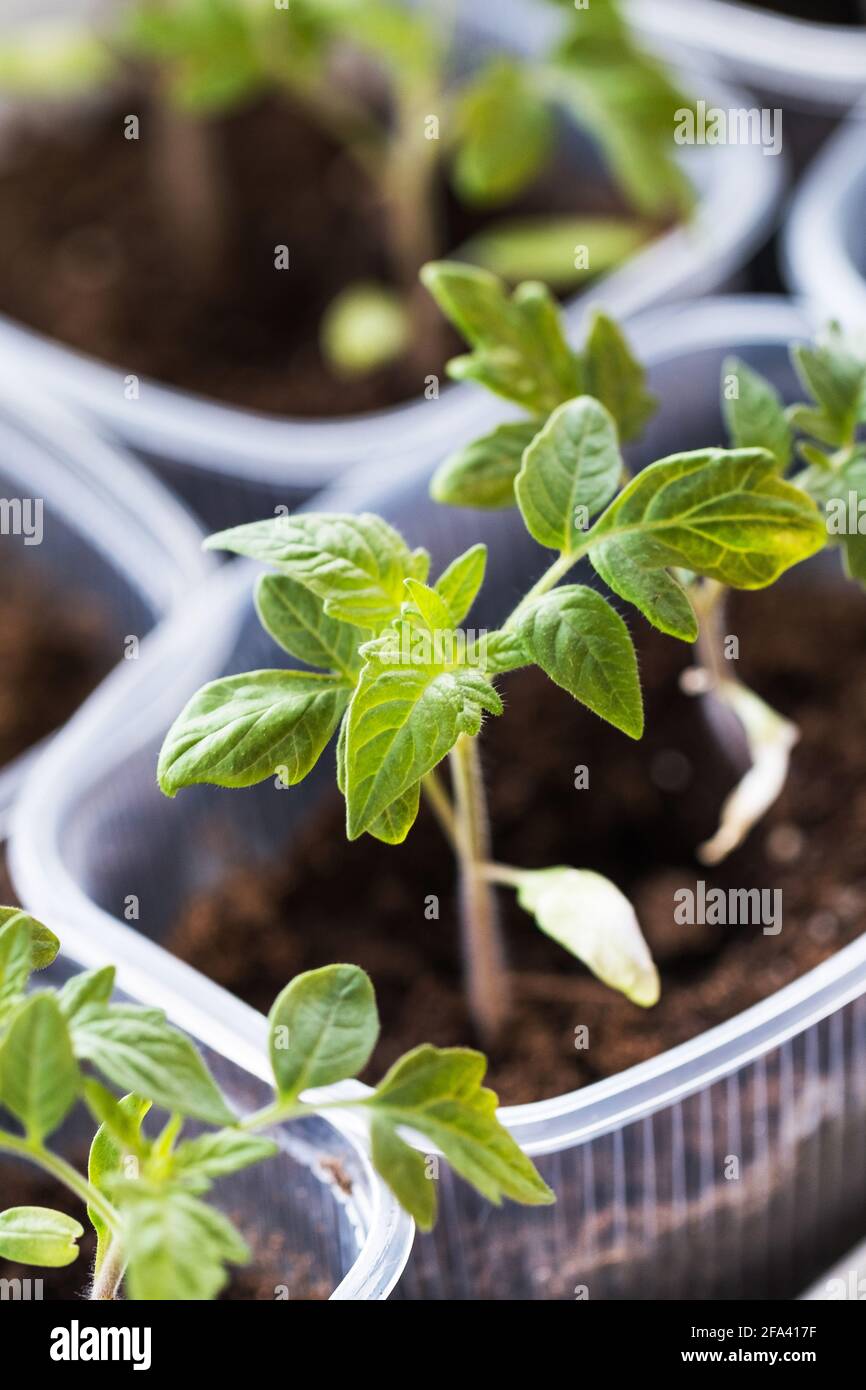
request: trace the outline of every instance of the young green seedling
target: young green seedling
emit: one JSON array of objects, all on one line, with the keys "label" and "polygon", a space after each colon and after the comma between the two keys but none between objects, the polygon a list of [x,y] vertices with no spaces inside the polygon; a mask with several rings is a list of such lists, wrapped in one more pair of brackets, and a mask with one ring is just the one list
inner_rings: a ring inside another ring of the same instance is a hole
[{"label": "young green seedling", "polygon": [[[502,506],[508,488],[532,537],[557,556],[498,631],[479,633],[461,628],[483,582],[487,548],[476,544],[429,584],[429,559],[380,517],[309,512],[240,526],[213,536],[207,544],[263,561],[276,571],[260,578],[255,596],[259,619],[282,649],[314,670],[262,670],[216,680],[193,697],[165,738],[157,775],[166,795],[198,782],[243,788],[276,776],[290,786],[305,778],[337,730],[337,780],[346,802],[348,838],[367,833],[395,845],[411,830],[423,791],[446,832],[459,863],[465,976],[469,1004],[481,1036],[494,1041],[508,1014],[508,984],[491,885],[509,885],[539,926],[604,980],[644,1006],[657,1001],[659,980],[630,904],[613,884],[593,872],[560,866],[537,872],[492,862],[478,743],[483,717],[504,712],[497,680],[513,669],[534,663],[567,692],[634,739],[642,736],[643,712],[635,649],[623,618],[595,588],[561,581],[585,558],[609,587],[664,633],[694,643],[699,623],[677,569],[738,588],[761,588],[822,547],[825,531],[813,501],[777,476],[773,457],[764,449],[709,449],[666,457],[627,481],[619,440],[640,427],[650,406],[642,374],[613,323],[599,318],[583,355],[568,348],[556,305],[542,285],[522,285],[511,299],[495,277],[466,267],[437,268],[447,279],[450,312],[477,349],[456,368],[519,402],[531,419],[502,427],[448,464],[434,483],[434,495]],[[450,793],[436,770],[447,757],[452,772]]]},{"label": "young green seedling", "polygon": [[630,254],[660,224],[689,210],[691,193],[671,155],[674,113],[688,103],[657,61],[640,50],[614,0],[596,0],[585,10],[562,6],[562,32],[549,52],[533,60],[496,54],[462,78],[453,71],[460,47],[445,16],[408,8],[397,0],[241,0],[133,0],[132,5],[92,26],[65,20],[6,35],[0,45],[0,91],[45,96],[136,83],[148,96],[142,135],[151,142],[160,195],[179,252],[199,278],[211,278],[225,268],[231,195],[221,164],[213,117],[263,96],[286,96],[334,138],[363,169],[384,208],[383,235],[391,283],[351,284],[336,297],[321,325],[322,348],[337,371],[359,374],[409,352],[429,365],[429,345],[443,329],[416,283],[421,264],[439,252],[445,177],[464,204],[492,209],[519,196],[551,162],[556,146],[556,109],[569,110],[601,145],[629,209],[622,215],[525,218],[494,225],[465,246],[463,254],[515,277],[540,273],[563,289]]},{"label": "young green seedling", "polygon": [[[607,405],[624,443],[637,437],[656,407],[644,384],[644,373],[615,324],[599,312],[593,316],[583,352],[569,350],[548,293],[536,283],[520,286],[511,297],[498,280],[458,263],[440,262],[426,266],[421,276],[434,298],[474,351],[447,364],[451,377],[474,380],[528,412],[527,420],[507,423],[455,453],[437,471],[430,490],[436,500],[459,506],[507,508],[519,501],[527,449],[551,411],[573,391],[585,390]],[[783,477],[792,461],[795,427],[835,448],[831,455],[805,440],[797,447],[809,466],[792,480],[820,504],[837,513],[847,487],[866,491],[865,447],[857,443],[857,421],[862,419],[866,355],[834,333],[815,347],[793,349],[794,360],[805,388],[815,397],[816,406],[795,406],[786,411],[773,387],[742,363],[730,358],[723,366],[722,405],[734,449],[765,449],[772,475]],[[684,689],[723,703],[743,729],[750,760],[748,771],[723,803],[717,832],[697,850],[704,863],[718,863],[737,847],[782,791],[798,730],[737,679],[726,661],[721,623],[727,586],[719,578],[680,564],[673,570],[699,620],[696,632],[698,665],[683,676]],[[866,577],[866,542],[848,522],[839,528],[850,574]],[[672,634],[687,637],[687,628]]]},{"label": "young green seedling", "polygon": [[[866,454],[859,430],[866,421],[866,348],[845,337],[835,324],[812,345],[791,345],[791,358],[809,402],[786,408],[774,386],[742,361],[729,357],[722,366],[722,406],[731,443],[738,447],[764,447],[772,456],[778,476],[792,475],[790,481],[814,499],[825,515],[825,544],[841,547],[845,569],[850,578],[866,583]],[[717,862],[738,845],[779,795],[786,781],[790,753],[800,735],[796,726],[778,714],[734,676],[724,658],[723,616],[726,593],[722,584],[690,582],[702,618],[699,654],[706,678],[701,684],[733,711],[743,727],[752,765],[723,805],[718,832],[698,850],[705,862]]]},{"label": "young green seedling", "polygon": [[[0,908],[0,1106],[17,1128],[0,1127],[0,1151],[33,1162],[81,1200],[98,1239],[92,1298],[114,1299],[122,1283],[131,1299],[213,1299],[227,1283],[227,1266],[248,1263],[251,1251],[227,1218],[205,1200],[215,1180],[280,1153],[280,1143],[259,1133],[315,1113],[352,1109],[368,1121],[373,1163],[399,1201],[425,1231],[436,1218],[436,1189],[423,1153],[409,1145],[400,1132],[410,1128],[443,1154],[455,1171],[493,1203],[547,1204],[555,1197],[496,1117],[497,1096],[482,1085],[487,1063],[479,1052],[421,1045],[397,1061],[368,1097],[340,1099],[305,1094],[357,1076],[367,1065],[379,1036],[379,1022],[372,983],[359,967],[338,964],[297,976],[279,995],[269,1016],[269,1048],[276,1095],[270,1105],[241,1117],[234,1113],[190,1039],[168,1025],[161,1010],[112,1001],[114,967],[74,975],[59,989],[27,990],[30,973],[51,964],[60,946],[55,936],[34,919],[16,908]],[[65,1213],[41,1207],[19,1207],[0,1212],[0,1258],[47,1268],[74,1262],[84,1227]],[[85,1175],[46,1144],[78,1103],[84,1103],[98,1125]],[[152,1108],[166,1113],[165,1123],[148,1135],[142,1125]],[[209,1128],[184,1138],[187,1118]]]}]

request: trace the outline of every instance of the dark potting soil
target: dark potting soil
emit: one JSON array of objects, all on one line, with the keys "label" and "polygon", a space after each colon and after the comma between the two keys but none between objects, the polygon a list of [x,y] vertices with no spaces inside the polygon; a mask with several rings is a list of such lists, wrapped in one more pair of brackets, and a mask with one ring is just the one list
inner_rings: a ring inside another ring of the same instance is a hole
[{"label": "dark potting soil", "polygon": [[13,570],[0,570],[0,768],[63,724],[115,663],[109,647],[103,617],[90,600],[77,602],[54,587],[24,579]]},{"label": "dark potting soil", "polygon": [[[517,673],[502,682],[506,715],[487,721],[483,763],[493,816],[495,858],[528,867],[571,864],[605,872],[632,898],[662,975],[662,1001],[643,1011],[601,984],[535,928],[507,891],[500,898],[514,993],[514,1013],[501,1044],[490,1055],[490,1081],[506,1104],[563,1093],[643,1061],[729,1018],[803,974],[861,932],[866,911],[866,600],[853,586],[824,595],[784,583],[771,591],[735,597],[726,626],[740,638],[739,675],[802,728],[785,791],[742,848],[714,870],[699,865],[693,851],[715,828],[722,799],[737,779],[733,761],[708,731],[699,701],[681,692],[678,678],[690,649],[640,627],[638,641],[647,710],[647,733],[637,745],[590,715],[534,671]],[[216,889],[191,899],[167,943],[175,952],[258,1008],[266,1011],[282,984],[300,971],[336,961],[360,963],[374,978],[382,1020],[382,1037],[367,1076],[374,1080],[403,1051],[423,1041],[449,1046],[476,1042],[460,988],[452,859],[425,808],[405,844],[395,849],[369,839],[345,843],[343,803],[327,796],[281,861],[264,870],[238,866]],[[709,887],[781,889],[784,925],[779,935],[765,935],[761,926],[681,926],[674,923],[675,891],[701,881]],[[589,766],[590,789],[575,790],[575,767]],[[424,916],[431,894],[438,898],[438,920]],[[589,1047],[576,1048],[579,1027],[588,1027]]]},{"label": "dark potting soil", "polygon": [[[420,394],[427,372],[441,375],[445,359],[461,346],[448,330],[425,352],[359,380],[336,380],[318,352],[318,329],[323,310],[343,287],[355,281],[389,279],[382,232],[384,213],[367,178],[328,136],[283,103],[267,101],[212,124],[210,136],[223,168],[225,247],[216,275],[202,281],[179,255],[168,229],[148,135],[154,123],[143,102],[130,99],[123,109],[16,132],[0,175],[0,311],[71,346],[138,374],[244,407],[307,417],[350,414],[389,405]],[[541,179],[519,202],[496,213],[624,213],[624,206],[610,189],[558,171]],[[490,219],[465,211],[442,189],[438,254],[447,254]],[[124,112],[143,110],[138,141],[124,138]],[[275,247],[289,247],[290,270],[275,269]]]}]

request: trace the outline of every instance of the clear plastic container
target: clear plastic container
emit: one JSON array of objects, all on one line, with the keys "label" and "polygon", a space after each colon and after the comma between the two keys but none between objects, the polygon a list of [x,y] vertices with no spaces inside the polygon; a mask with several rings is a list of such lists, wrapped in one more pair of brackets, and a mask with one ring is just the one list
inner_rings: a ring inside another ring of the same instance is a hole
[{"label": "clear plastic container", "polygon": [[[23,535],[8,534],[0,537],[3,561],[16,575],[68,591],[80,602],[98,607],[106,641],[121,660],[126,635],[144,636],[196,584],[214,567],[211,558],[201,552],[201,531],[191,516],[139,463],[103,441],[64,409],[45,400],[44,394],[7,372],[0,387],[0,497],[42,504],[42,541],[37,544],[26,543]],[[33,751],[0,768],[0,836],[17,787]]]},{"label": "clear plastic container", "polygon": [[841,113],[866,91],[866,29],[793,18],[756,4],[734,3],[730,0],[627,0],[627,13],[640,31],[659,42],[683,45],[700,62],[714,59],[719,74],[768,94],[831,112]]},{"label": "clear plastic container", "polygon": [[[446,455],[462,437],[482,432],[494,408],[482,392],[443,382],[440,396],[354,417],[320,421],[282,418],[226,406],[143,379],[138,400],[127,400],[123,388],[128,367],[106,364],[72,350],[9,319],[0,317],[0,377],[8,363],[19,363],[37,376],[45,388],[76,406],[106,431],[143,455],[214,529],[273,512],[275,505],[292,506],[366,461],[381,460],[397,478],[409,459],[420,458],[431,465]],[[784,159],[765,159],[756,147],[716,146],[683,151],[698,192],[698,205],[689,224],[673,227],[626,263],[568,302],[569,327],[578,335],[589,304],[600,303],[621,318],[673,298],[725,288],[769,232],[785,180]],[[533,48],[542,20],[554,18],[551,6],[536,4],[514,16],[499,8],[465,15],[461,60],[494,47]],[[607,179],[598,147],[577,127],[563,125],[563,148],[576,178]],[[749,104],[743,94],[708,77],[699,83],[708,100],[726,107]]]},{"label": "clear plastic container", "polygon": [[785,225],[782,248],[785,277],[792,290],[809,298],[828,317],[835,317],[853,329],[862,331],[866,322],[866,104],[865,100],[822,150],[797,187]]},{"label": "clear plastic container", "polygon": [[[545,1298],[564,1297],[691,1298],[794,1296],[850,1244],[850,1231],[866,1214],[863,1162],[866,1140],[866,936],[810,973],[735,1019],[620,1075],[553,1099],[502,1109],[502,1118],[540,1167],[560,1198],[555,1208],[491,1208],[443,1171],[440,1222],[433,1235],[418,1238],[399,1292],[413,1298]],[[280,793],[268,785],[239,795],[198,788],[169,803],[156,790],[153,772],[162,734],[189,693],[205,678],[275,660],[251,612],[249,566],[239,565],[221,573],[198,602],[166,624],[148,661],[88,707],[34,771],[16,815],[11,862],[16,885],[33,912],[59,924],[73,950],[91,963],[117,959],[125,985],[183,1013],[190,1032],[255,1073],[265,1022],[255,1012],[163,951],[159,943],[184,897],[221,876],[226,841],[251,860],[278,851],[331,775],[328,759],[302,787]],[[651,385],[662,396],[662,410],[631,459],[635,466],[666,453],[724,439],[718,400],[721,361],[736,351],[790,396],[795,388],[786,350],[789,339],[811,331],[806,317],[786,301],[729,298],[682,306],[635,325],[634,339],[651,364]],[[425,473],[418,467],[394,487],[375,469],[327,497],[327,506],[381,510],[442,562],[481,537],[490,545],[489,580],[477,622],[488,626],[502,616],[544,562],[513,514],[456,512],[427,503]],[[140,897],[140,921],[123,921],[124,900],[130,892]],[[725,1157],[740,1159],[739,1180],[724,1180]]]},{"label": "clear plastic container", "polygon": [[[240,1300],[381,1300],[387,1298],[406,1264],[415,1228],[371,1166],[366,1148],[337,1117],[314,1116],[273,1131],[281,1151],[273,1158],[217,1182],[208,1198],[233,1221],[254,1253],[250,1265],[234,1268],[224,1298]],[[242,1115],[266,1103],[270,1095],[262,1080],[215,1050],[204,1048],[207,1064],[233,1108]],[[50,1144],[80,1169],[85,1162],[94,1127],[78,1107]],[[38,1270],[45,1298],[64,1297],[69,1271]],[[37,981],[57,987],[80,967],[65,954]],[[14,1161],[0,1154],[0,1188]],[[81,1257],[76,1272],[85,1292],[89,1273]],[[37,1204],[53,1203],[59,1190],[52,1184]],[[150,1004],[152,999],[147,992],[134,997],[134,1002]],[[9,1266],[9,1273],[28,1274],[23,1266]],[[185,1023],[182,1012],[172,1020],[181,1028]],[[118,1001],[132,997],[119,991]],[[81,1216],[74,1204],[69,1212]]]}]

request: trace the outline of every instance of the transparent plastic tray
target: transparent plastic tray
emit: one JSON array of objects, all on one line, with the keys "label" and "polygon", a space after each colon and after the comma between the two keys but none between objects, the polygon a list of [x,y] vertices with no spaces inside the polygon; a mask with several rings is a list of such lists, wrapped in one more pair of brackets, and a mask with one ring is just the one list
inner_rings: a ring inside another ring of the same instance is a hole
[{"label": "transparent plastic tray", "polygon": [[819,154],[797,187],[784,228],[782,248],[784,271],[789,288],[818,305],[827,317],[835,317],[855,331],[866,331],[866,146],[866,101],[862,102]]},{"label": "transparent plastic tray", "polygon": [[[137,462],[99,438],[62,407],[46,401],[44,394],[7,374],[0,381],[0,498],[41,502],[43,537],[40,544],[28,544],[23,535],[0,535],[0,557],[18,576],[65,590],[79,602],[97,607],[108,644],[122,658],[127,634],[142,638],[214,567],[210,558],[201,552],[201,530],[185,509]],[[25,768],[34,755],[29,751],[0,770],[0,835]]]},{"label": "transparent plastic tray", "polygon": [[[443,1171],[440,1222],[433,1236],[419,1237],[398,1293],[415,1298],[542,1298],[557,1297],[690,1298],[793,1296],[845,1249],[866,1212],[863,1161],[866,1150],[866,946],[865,936],[799,980],[741,1015],[685,1044],[610,1079],[553,1099],[502,1109],[503,1119],[559,1194],[555,1208],[493,1210]],[[60,920],[73,949],[90,962],[117,960],[128,986],[182,1012],[190,1031],[255,1073],[265,1020],[161,949],[159,942],[188,894],[221,877],[225,840],[252,862],[281,849],[331,773],[327,765],[289,794],[266,786],[239,795],[198,788],[169,803],[156,791],[154,769],[161,736],[188,694],[205,678],[274,661],[274,649],[257,627],[250,602],[251,569],[239,565],[212,580],[207,595],[165,626],[147,663],[83,712],[35,769],[17,812],[11,870],[27,905],[47,920]],[[635,466],[671,451],[724,440],[718,401],[721,360],[735,350],[790,396],[795,390],[787,355],[787,340],[810,331],[805,314],[782,300],[725,299],[688,305],[636,324],[634,336],[651,362],[651,384],[662,397],[662,409],[631,461]],[[425,474],[412,470],[398,487],[374,470],[326,499],[329,506],[382,510],[441,563],[481,537],[492,553],[481,625],[500,619],[539,567],[539,553],[512,515],[456,512],[427,503]],[[133,928],[122,921],[128,893],[140,895],[141,918]],[[729,1153],[741,1160],[736,1183],[722,1177]]]},{"label": "transparent plastic tray", "polygon": [[628,13],[640,31],[660,42],[678,44],[690,51],[699,63],[714,60],[721,75],[763,92],[787,98],[786,106],[800,103],[839,113],[866,92],[866,29],[793,18],[758,5],[735,3],[730,0],[627,0]]}]

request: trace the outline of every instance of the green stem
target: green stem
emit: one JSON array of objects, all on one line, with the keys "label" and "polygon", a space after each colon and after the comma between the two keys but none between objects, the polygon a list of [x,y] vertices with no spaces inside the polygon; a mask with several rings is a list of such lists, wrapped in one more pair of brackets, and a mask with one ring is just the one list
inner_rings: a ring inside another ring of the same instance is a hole
[{"label": "green stem", "polygon": [[395,283],[402,288],[412,320],[411,352],[417,369],[423,373],[438,370],[445,351],[447,328],[437,305],[418,281],[421,265],[439,255],[441,240],[435,182],[440,148],[437,141],[426,138],[424,127],[425,116],[436,109],[437,94],[432,84],[418,91],[404,89],[396,94],[395,128],[390,140],[383,184],[386,211],[384,235]]},{"label": "green stem", "polygon": [[435,769],[422,778],[422,789],[434,813],[439,824],[455,853],[459,854],[459,828],[454,808]]},{"label": "green stem", "polygon": [[588,545],[584,544],[574,550],[561,553],[515,608],[503,625],[503,630],[510,630],[515,627],[531,603],[555,587],[569,572],[588,549]]},{"label": "green stem", "polygon": [[90,1295],[91,1301],[115,1301],[125,1270],[125,1261],[119,1239],[113,1238],[95,1276]]},{"label": "green stem", "polygon": [[479,871],[487,882],[515,888],[519,888],[526,871],[494,862],[487,862],[479,866]]},{"label": "green stem", "polygon": [[99,1190],[93,1186],[73,1167],[58,1155],[51,1153],[40,1144],[0,1131],[0,1151],[4,1151],[27,1159],[54,1177],[76,1195],[86,1206],[90,1206],[101,1218],[106,1226],[116,1235],[119,1228],[119,1219],[115,1210]]},{"label": "green stem", "polygon": [[724,610],[724,601],[727,594],[726,586],[710,578],[691,584],[691,597],[699,619],[699,630],[696,649],[700,664],[707,673],[713,685],[733,678],[725,668],[722,652],[721,618]]},{"label": "green stem", "polygon": [[238,1128],[249,1131],[272,1127],[309,1112],[309,1108],[296,1099],[284,1100],[277,1099],[266,1106],[244,1117],[238,1124]]},{"label": "green stem", "polygon": [[462,735],[450,755],[459,828],[458,857],[460,872],[460,911],[465,984],[471,1013],[481,1038],[489,1046],[497,1041],[509,1013],[510,989],[493,890],[482,870],[489,857],[489,830],[481,769],[476,739]]}]

